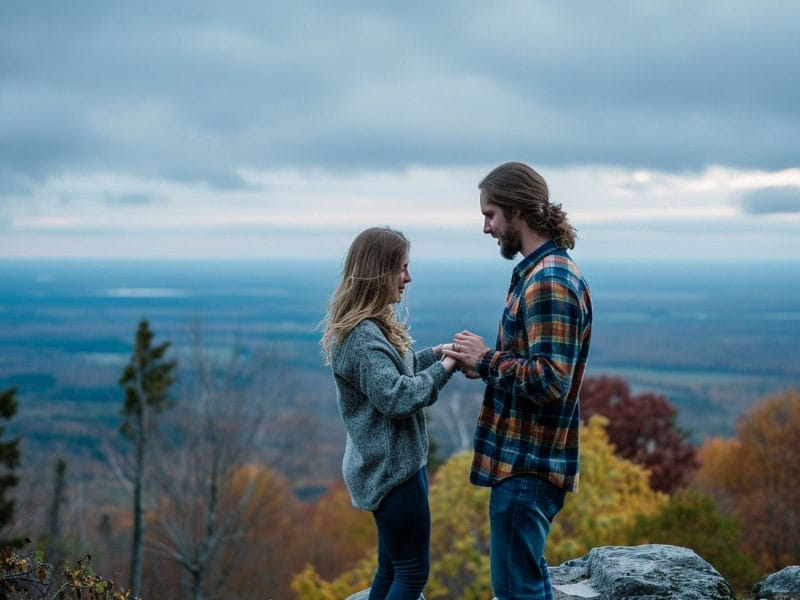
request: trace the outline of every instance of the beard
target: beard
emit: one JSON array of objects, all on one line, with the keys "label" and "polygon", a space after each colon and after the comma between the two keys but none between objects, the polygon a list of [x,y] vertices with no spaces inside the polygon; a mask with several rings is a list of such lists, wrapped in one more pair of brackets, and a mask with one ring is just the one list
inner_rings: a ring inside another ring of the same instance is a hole
[{"label": "beard", "polygon": [[522,249],[522,242],[520,234],[516,229],[512,228],[511,224],[507,223],[501,236],[498,236],[500,241],[500,252],[503,257],[510,260],[514,258]]}]

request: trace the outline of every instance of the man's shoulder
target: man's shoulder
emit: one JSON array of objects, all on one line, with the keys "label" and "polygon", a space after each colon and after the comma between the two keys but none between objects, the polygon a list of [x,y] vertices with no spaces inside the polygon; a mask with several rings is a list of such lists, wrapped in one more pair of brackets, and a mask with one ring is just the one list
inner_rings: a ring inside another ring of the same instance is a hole
[{"label": "man's shoulder", "polygon": [[550,290],[557,288],[577,297],[581,297],[589,293],[589,287],[578,266],[564,249],[544,257],[525,275],[524,284],[524,296],[529,297],[536,294],[536,289],[545,288]]},{"label": "man's shoulder", "polygon": [[577,275],[580,276],[580,269],[564,248],[544,256],[534,265],[532,265],[525,278],[530,280],[539,279],[569,277]]}]

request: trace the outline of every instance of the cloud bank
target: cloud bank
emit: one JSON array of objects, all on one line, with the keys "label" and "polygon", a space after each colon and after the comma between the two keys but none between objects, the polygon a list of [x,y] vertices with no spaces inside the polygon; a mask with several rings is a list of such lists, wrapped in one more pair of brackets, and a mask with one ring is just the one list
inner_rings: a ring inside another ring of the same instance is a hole
[{"label": "cloud bank", "polygon": [[[350,1],[287,3],[236,0],[224,4],[183,0],[166,4],[146,1],[130,5],[85,0],[47,5],[14,0],[0,4],[0,256],[89,255],[119,237],[128,222],[141,228],[163,255],[198,255],[211,238],[243,253],[257,240],[272,253],[328,252],[363,224],[383,222],[447,232],[454,239],[436,248],[472,248],[476,184],[487,170],[508,159],[528,161],[555,182],[565,208],[583,222],[584,244],[611,254],[614,224],[622,235],[656,230],[675,240],[698,223],[739,236],[744,215],[760,219],[754,228],[781,244],[774,253],[800,249],[800,243],[772,215],[795,215],[800,131],[800,37],[796,33],[800,5],[792,1],[601,3],[506,2],[501,5],[473,2],[405,3],[395,6]],[[318,244],[305,241],[305,232],[318,230]],[[136,253],[130,242],[116,252]],[[642,255],[667,251],[661,244]]]}]

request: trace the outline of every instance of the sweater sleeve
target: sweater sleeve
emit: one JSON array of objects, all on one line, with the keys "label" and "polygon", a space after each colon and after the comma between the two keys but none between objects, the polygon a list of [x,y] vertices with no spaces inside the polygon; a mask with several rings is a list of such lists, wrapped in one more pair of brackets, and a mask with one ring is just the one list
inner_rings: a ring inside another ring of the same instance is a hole
[{"label": "sweater sleeve", "polygon": [[428,347],[416,353],[415,368],[416,373],[429,367],[438,360],[432,347]]},{"label": "sweater sleeve", "polygon": [[451,376],[439,361],[434,361],[431,365],[415,374],[403,373],[403,361],[396,349],[389,343],[376,327],[364,327],[353,331],[354,335],[348,340],[346,350],[353,380],[353,384],[365,394],[370,404],[383,415],[392,418],[407,418],[421,409],[434,403],[438,396],[438,392],[447,382]]}]

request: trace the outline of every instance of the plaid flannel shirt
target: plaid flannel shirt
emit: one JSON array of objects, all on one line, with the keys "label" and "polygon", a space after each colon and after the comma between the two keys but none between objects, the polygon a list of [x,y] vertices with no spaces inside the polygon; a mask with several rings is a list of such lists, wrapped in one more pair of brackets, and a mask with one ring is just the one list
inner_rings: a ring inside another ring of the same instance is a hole
[{"label": "plaid flannel shirt", "polygon": [[505,309],[498,328],[496,350],[487,352],[478,363],[477,370],[487,385],[474,439],[474,455],[470,478],[473,484],[488,486],[513,475],[527,473],[539,476],[567,491],[577,491],[579,474],[579,394],[586,366],[591,334],[592,310],[589,289],[578,268],[564,249],[549,241],[520,262],[514,269]]}]

